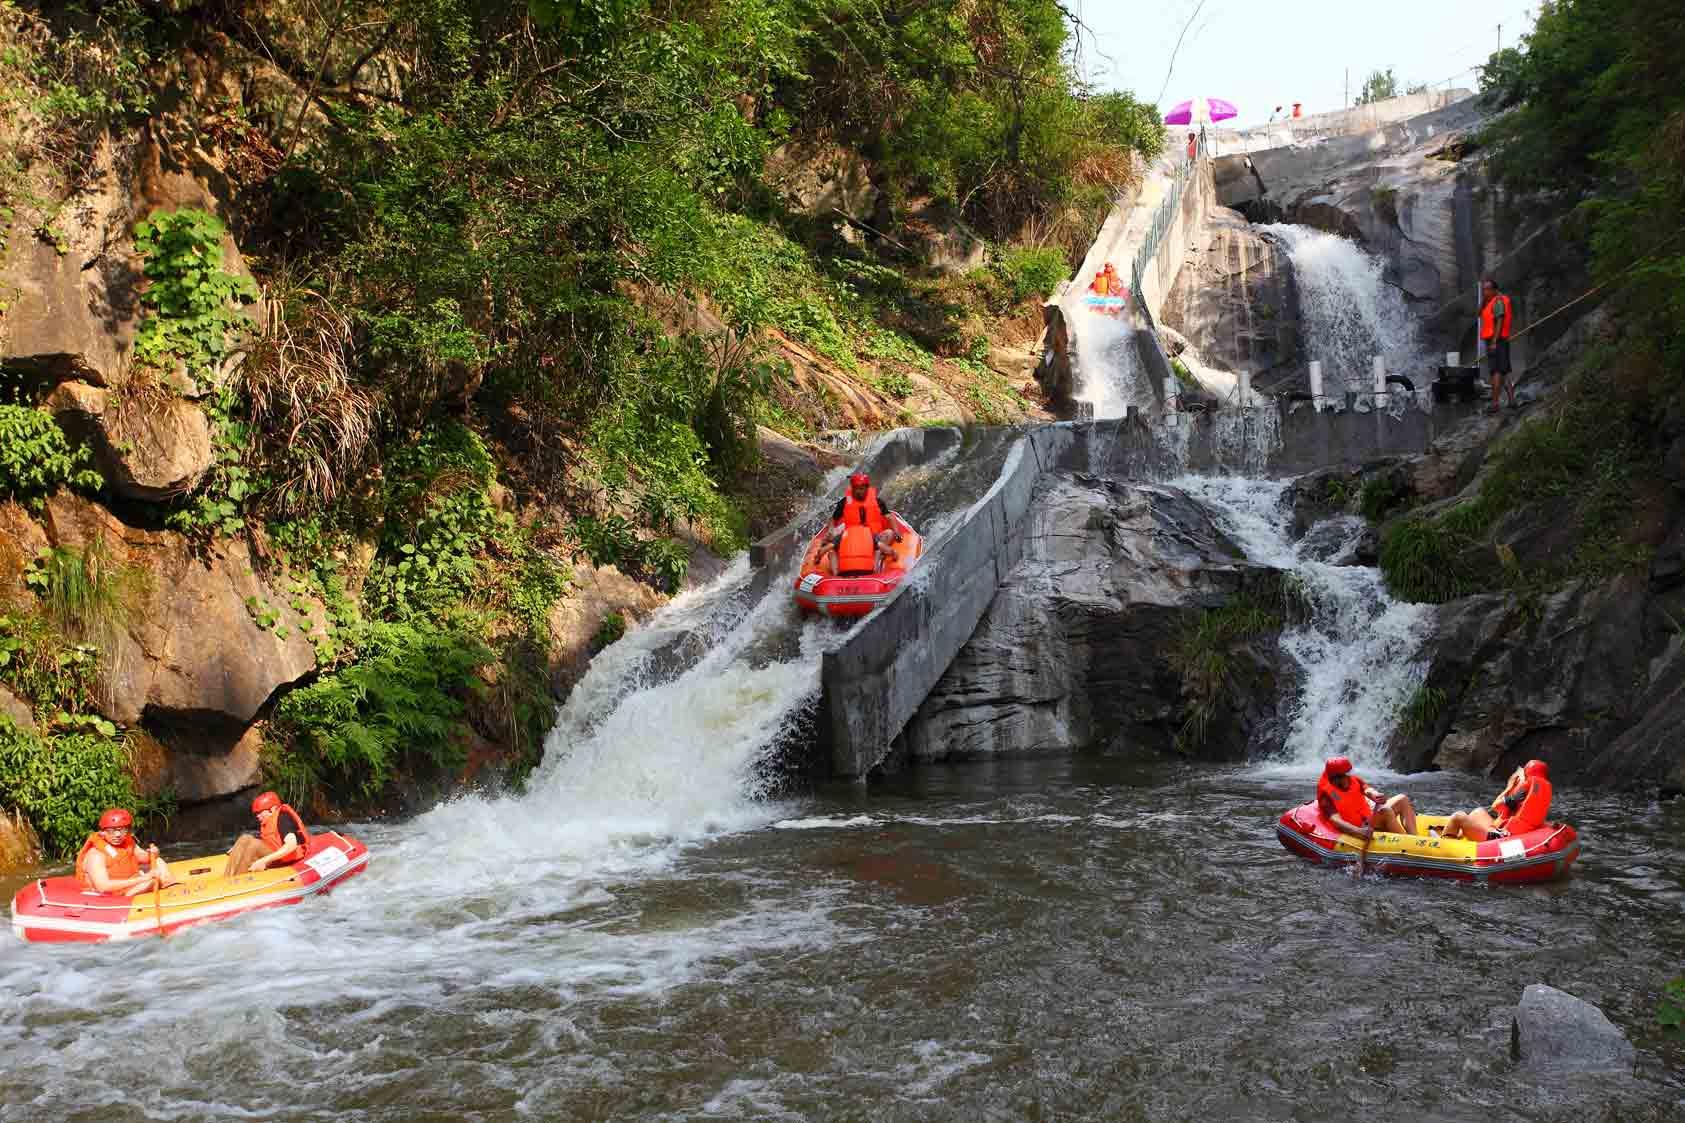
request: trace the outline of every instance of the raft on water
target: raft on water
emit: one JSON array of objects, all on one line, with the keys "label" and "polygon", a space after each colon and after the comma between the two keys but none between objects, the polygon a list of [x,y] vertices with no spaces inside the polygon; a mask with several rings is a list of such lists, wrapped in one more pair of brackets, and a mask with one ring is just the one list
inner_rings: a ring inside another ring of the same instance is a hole
[{"label": "raft on water", "polygon": [[19,890],[12,900],[12,927],[17,936],[31,942],[96,942],[165,934],[191,925],[220,920],[248,911],[293,904],[329,889],[366,868],[370,855],[363,844],[332,829],[309,834],[304,858],[292,864],[224,878],[226,854],[169,862],[170,870],[181,881],[161,892],[145,892],[133,897],[85,890],[73,874],[39,879]]},{"label": "raft on water", "polygon": [[[832,575],[819,561],[821,549],[831,529],[829,525],[821,529],[810,542],[804,554],[803,564],[795,584],[795,603],[802,612],[817,612],[836,617],[865,616],[890,596],[922,556],[923,540],[899,514],[892,513],[887,516],[890,525],[901,532],[902,539],[892,545],[892,556],[885,559],[881,569],[872,572]],[[851,527],[848,532],[864,531],[864,527]]]},{"label": "raft on water", "polygon": [[1366,869],[1394,876],[1438,877],[1486,883],[1508,884],[1545,881],[1565,876],[1581,851],[1576,831],[1570,825],[1549,823],[1536,830],[1511,837],[1490,838],[1479,842],[1468,839],[1443,839],[1427,833],[1430,827],[1444,828],[1449,816],[1417,816],[1418,835],[1376,832],[1365,853],[1361,839],[1341,833],[1319,814],[1315,800],[1284,812],[1278,823],[1278,839],[1286,849],[1313,862],[1336,865],[1354,863],[1363,852]]}]

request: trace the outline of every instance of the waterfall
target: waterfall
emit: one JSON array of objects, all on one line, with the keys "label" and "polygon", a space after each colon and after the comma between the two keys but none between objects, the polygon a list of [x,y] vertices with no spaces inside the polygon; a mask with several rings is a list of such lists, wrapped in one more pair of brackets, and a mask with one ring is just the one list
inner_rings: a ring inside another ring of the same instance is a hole
[{"label": "waterfall", "polygon": [[1094,310],[1079,295],[1066,300],[1065,313],[1072,325],[1076,341],[1076,354],[1081,383],[1075,399],[1092,405],[1094,419],[1122,418],[1128,405],[1147,406],[1156,401],[1140,362],[1130,313],[1115,316]]},{"label": "waterfall", "polygon": [[1287,570],[1290,594],[1300,602],[1302,619],[1283,632],[1280,646],[1301,671],[1301,682],[1280,762],[1290,768],[1319,767],[1328,756],[1345,755],[1369,773],[1388,769],[1385,749],[1402,709],[1425,677],[1426,666],[1418,656],[1432,619],[1428,606],[1394,601],[1376,569],[1350,564],[1351,554],[1365,523],[1347,515],[1320,523],[1298,543],[1291,540],[1287,482],[1229,477],[1183,476],[1174,483],[1207,506],[1220,527],[1236,541],[1251,562]]},{"label": "waterfall", "polygon": [[1388,373],[1416,374],[1430,365],[1418,335],[1416,322],[1398,289],[1383,279],[1384,264],[1349,240],[1305,226],[1272,223],[1258,228],[1278,238],[1288,251],[1299,296],[1301,327],[1307,359],[1322,361],[1328,394],[1338,395],[1343,389],[1366,393],[1372,388],[1372,360],[1377,354],[1384,357]]}]

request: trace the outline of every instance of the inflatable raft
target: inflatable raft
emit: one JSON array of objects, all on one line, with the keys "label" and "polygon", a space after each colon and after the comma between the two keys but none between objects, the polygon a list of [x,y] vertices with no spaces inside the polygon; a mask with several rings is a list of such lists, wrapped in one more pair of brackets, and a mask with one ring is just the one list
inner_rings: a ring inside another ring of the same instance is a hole
[{"label": "inflatable raft", "polygon": [[815,612],[837,617],[865,616],[890,596],[922,556],[923,542],[915,530],[897,514],[888,515],[891,524],[902,533],[902,541],[895,543],[893,556],[885,559],[881,569],[875,572],[833,575],[819,562],[820,550],[831,529],[829,523],[809,542],[795,587],[795,601],[802,613]]},{"label": "inflatable raft", "polygon": [[1113,316],[1120,316],[1125,312],[1128,296],[1090,294],[1084,297],[1084,303],[1090,310]]},{"label": "inflatable raft", "polygon": [[[1438,877],[1497,884],[1509,884],[1551,880],[1564,876],[1581,851],[1573,826],[1547,823],[1544,827],[1524,834],[1476,842],[1468,839],[1443,839],[1427,833],[1430,827],[1443,828],[1449,817],[1419,815],[1417,821],[1419,836],[1376,832],[1365,855],[1365,869],[1396,876]],[[1356,861],[1362,848],[1362,840],[1341,833],[1319,815],[1315,801],[1284,812],[1278,823],[1278,838],[1286,849],[1315,863],[1348,864]]]},{"label": "inflatable raft", "polygon": [[329,829],[308,835],[305,856],[297,863],[224,878],[225,854],[169,862],[170,870],[181,882],[158,893],[146,892],[133,897],[84,890],[74,875],[39,879],[19,891],[12,900],[12,928],[22,940],[37,942],[95,942],[165,934],[195,924],[219,920],[258,909],[294,904],[329,889],[366,868],[370,855],[362,843]]}]

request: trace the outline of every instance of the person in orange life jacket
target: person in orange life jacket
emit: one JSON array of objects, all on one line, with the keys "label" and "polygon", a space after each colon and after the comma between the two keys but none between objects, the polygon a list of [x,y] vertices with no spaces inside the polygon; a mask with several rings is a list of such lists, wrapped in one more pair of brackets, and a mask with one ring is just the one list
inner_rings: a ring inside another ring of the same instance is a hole
[{"label": "person in orange life jacket", "polygon": [[889,518],[893,513],[883,508],[866,472],[857,472],[850,476],[850,487],[833,512],[833,526],[826,542],[821,549],[820,559],[827,564],[831,575],[838,575],[840,548],[849,525],[863,525],[871,531],[873,544],[872,572],[879,570],[885,557],[893,553],[893,544],[902,540],[904,536]]},{"label": "person in orange life jacket", "polygon": [[1097,271],[1089,287],[1090,292],[1102,296],[1119,296],[1124,295],[1123,287],[1112,263],[1107,262],[1101,269]]},{"label": "person in orange life jacket", "polygon": [[155,886],[162,888],[178,883],[154,845],[142,850],[131,834],[132,816],[126,809],[114,808],[104,812],[98,822],[98,829],[86,839],[76,861],[76,875],[83,888],[98,892],[134,896]]},{"label": "person in orange life jacket", "polygon": [[1496,413],[1500,408],[1500,396],[1506,390],[1510,407],[1516,408],[1513,380],[1509,378],[1511,373],[1510,342],[1513,318],[1513,310],[1510,298],[1499,292],[1494,278],[1486,277],[1482,285],[1482,305],[1480,313],[1480,337],[1484,347],[1491,383],[1491,402],[1487,412]]},{"label": "person in orange life jacket", "polygon": [[[304,846],[300,839],[306,834],[302,822],[291,807],[283,803],[274,791],[265,791],[255,798],[251,806],[259,824],[259,836],[241,835],[228,855],[223,876],[230,877],[243,873],[260,871],[272,865],[291,863],[304,856]],[[283,833],[282,812],[291,817],[293,828]]]},{"label": "person in orange life jacket", "polygon": [[1523,834],[1545,825],[1553,792],[1548,777],[1548,767],[1545,762],[1534,759],[1512,773],[1507,785],[1491,806],[1491,810],[1480,808],[1453,813],[1441,835],[1444,839],[1466,838],[1481,842],[1488,838]]},{"label": "person in orange life jacket", "polygon": [[1197,134],[1190,130],[1187,136],[1187,143],[1186,148],[1187,158],[1190,162],[1195,159],[1197,154],[1198,142]]},{"label": "person in orange life jacket", "polygon": [[1400,794],[1388,798],[1352,773],[1349,758],[1336,757],[1328,760],[1317,786],[1317,801],[1320,814],[1343,833],[1367,840],[1378,830],[1396,833],[1415,834],[1416,814],[1408,796]]}]

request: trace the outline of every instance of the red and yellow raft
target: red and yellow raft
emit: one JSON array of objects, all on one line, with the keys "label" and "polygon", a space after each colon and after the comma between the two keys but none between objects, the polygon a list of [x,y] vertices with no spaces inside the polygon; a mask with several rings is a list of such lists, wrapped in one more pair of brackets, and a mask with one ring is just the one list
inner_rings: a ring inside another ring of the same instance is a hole
[{"label": "red and yellow raft", "polygon": [[1544,881],[1564,877],[1581,852],[1577,834],[1571,825],[1551,823],[1525,834],[1476,842],[1468,839],[1443,839],[1428,833],[1430,827],[1443,828],[1449,816],[1417,816],[1418,836],[1377,832],[1365,852],[1360,839],[1341,833],[1321,816],[1314,801],[1284,812],[1278,823],[1278,839],[1286,849],[1313,862],[1336,865],[1353,863],[1363,851],[1366,869],[1389,875],[1435,877],[1495,884],[1511,884]]},{"label": "red and yellow raft", "polygon": [[84,890],[73,874],[39,879],[19,890],[12,900],[12,928],[21,939],[34,942],[96,942],[165,934],[187,926],[219,920],[254,910],[293,904],[330,888],[365,869],[370,857],[365,845],[336,831],[326,830],[309,834],[304,857],[295,863],[224,878],[225,854],[169,862],[171,872],[181,881],[160,893],[148,892],[132,897]]},{"label": "red and yellow raft", "polygon": [[[923,541],[916,531],[896,513],[888,516],[889,523],[901,532],[902,538],[893,545],[893,555],[884,559],[881,569],[872,572],[831,574],[826,566],[820,564],[820,551],[832,528],[828,524],[809,542],[795,587],[795,602],[802,612],[815,612],[837,617],[865,616],[890,596],[922,557]],[[849,527],[847,533],[865,532],[865,527]]]}]

